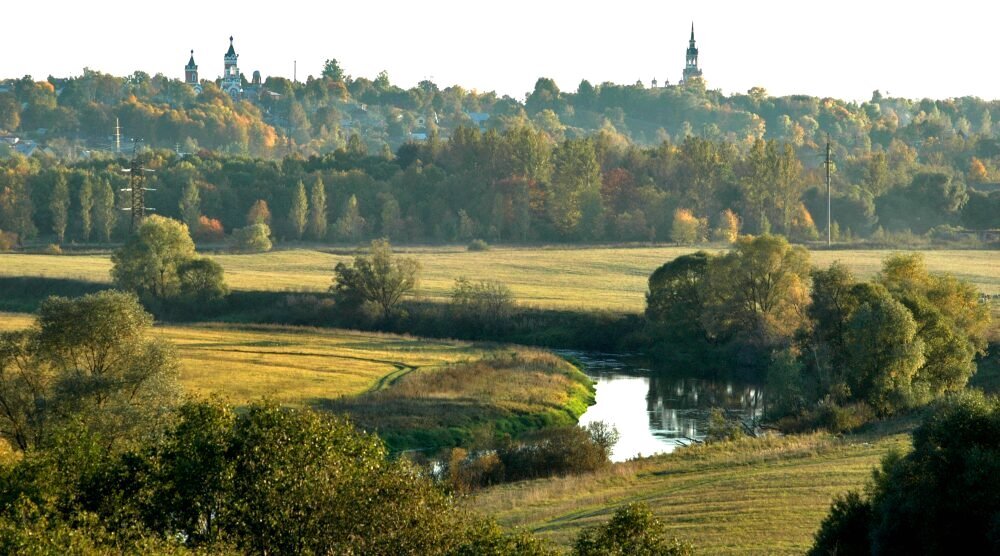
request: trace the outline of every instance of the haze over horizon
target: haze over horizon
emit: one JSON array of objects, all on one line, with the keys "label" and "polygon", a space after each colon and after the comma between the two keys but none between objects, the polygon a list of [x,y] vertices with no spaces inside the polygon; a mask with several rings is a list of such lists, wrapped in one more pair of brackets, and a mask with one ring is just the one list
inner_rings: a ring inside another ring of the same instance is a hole
[{"label": "haze over horizon", "polygon": [[203,80],[222,74],[222,57],[233,34],[241,71],[249,78],[253,71],[291,78],[296,60],[299,80],[321,73],[325,59],[336,58],[349,76],[371,78],[385,69],[394,84],[407,88],[426,78],[443,87],[454,85],[523,99],[538,77],[553,77],[562,90],[574,91],[582,78],[594,84],[679,81],[692,20],[695,25],[701,65],[709,88],[731,93],[762,85],[773,95],[802,94],[866,101],[877,88],[885,94],[910,98],[978,96],[987,99],[1000,98],[1000,75],[992,71],[992,56],[1000,50],[1000,36],[991,29],[1000,8],[964,0],[951,1],[945,14],[852,0],[845,0],[823,13],[797,2],[772,0],[753,5],[716,0],[694,3],[623,0],[604,10],[567,2],[507,1],[502,9],[441,0],[417,4],[375,0],[359,5],[324,7],[296,0],[276,4],[255,0],[232,5],[179,0],[162,8],[114,0],[99,4],[56,1],[43,19],[30,3],[8,5],[8,42],[13,51],[0,66],[0,78],[80,75],[84,67],[121,76],[137,70],[180,78],[192,48]]}]

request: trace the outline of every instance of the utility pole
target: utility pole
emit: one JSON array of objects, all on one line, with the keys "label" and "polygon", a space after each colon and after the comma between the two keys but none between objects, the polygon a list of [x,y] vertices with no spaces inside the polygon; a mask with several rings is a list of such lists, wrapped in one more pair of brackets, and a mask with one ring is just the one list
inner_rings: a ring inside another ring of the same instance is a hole
[{"label": "utility pole", "polygon": [[828,135],[826,146],[826,154],[825,161],[827,193],[827,243],[828,247],[832,245],[832,183],[831,178],[832,162],[833,160],[830,140]]},{"label": "utility pole", "polygon": [[156,190],[143,187],[143,181],[147,172],[153,172],[153,170],[145,168],[141,165],[138,154],[138,141],[133,142],[133,151],[131,163],[129,168],[121,168],[122,172],[129,174],[129,187],[120,189],[120,191],[129,193],[130,199],[130,207],[122,207],[122,210],[131,212],[130,233],[134,233],[144,218],[146,211],[155,211],[155,208],[147,207],[145,203],[144,195],[146,191],[154,191]]},{"label": "utility pole", "polygon": [[121,131],[119,123],[119,118],[116,117],[115,136],[115,151],[116,155],[121,155]]}]

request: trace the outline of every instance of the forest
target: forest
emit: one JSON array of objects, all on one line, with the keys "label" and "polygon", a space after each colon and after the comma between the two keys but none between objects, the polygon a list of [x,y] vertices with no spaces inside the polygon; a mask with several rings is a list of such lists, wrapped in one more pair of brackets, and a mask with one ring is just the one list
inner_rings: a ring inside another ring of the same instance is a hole
[{"label": "forest", "polygon": [[[378,236],[405,242],[536,242],[671,241],[687,243],[731,237],[735,231],[780,233],[800,242],[826,237],[825,148],[831,143],[832,240],[906,244],[934,241],[975,245],[997,239],[984,231],[998,228],[1000,147],[993,122],[998,105],[975,98],[912,101],[875,94],[864,104],[803,96],[772,97],[762,88],[727,96],[697,80],[682,86],[652,87],[581,83],[575,92],[563,92],[552,80],[541,78],[523,101],[425,82],[406,91],[392,84],[385,72],[373,80],[348,77],[334,59],[329,61],[320,77],[297,83],[269,77],[260,99],[235,101],[208,81],[200,95],[178,80],[136,72],[125,79],[87,70],[79,77],[35,82],[30,77],[0,82],[0,130],[45,146],[25,161],[7,143],[0,181],[0,243],[17,245],[38,236],[83,243],[119,240],[125,227],[112,207],[124,205],[119,192],[127,183],[120,169],[132,151],[130,139],[141,139],[141,162],[150,170],[148,204],[160,213],[186,221],[199,240],[210,242],[246,225],[251,207],[265,208],[272,239],[354,243]],[[117,121],[125,131],[124,155],[115,156],[111,136]]]}]

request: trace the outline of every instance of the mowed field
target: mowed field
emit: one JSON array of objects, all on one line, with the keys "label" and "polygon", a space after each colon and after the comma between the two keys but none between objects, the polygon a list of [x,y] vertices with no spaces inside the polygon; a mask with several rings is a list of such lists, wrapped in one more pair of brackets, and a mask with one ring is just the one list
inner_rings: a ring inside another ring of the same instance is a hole
[{"label": "mowed field", "polygon": [[[279,403],[297,406],[318,405],[383,387],[399,376],[416,369],[429,369],[451,363],[476,360],[486,353],[469,343],[439,341],[384,334],[269,326],[238,327],[215,325],[155,326],[153,334],[175,344],[181,361],[181,382],[189,393],[199,396],[217,395],[238,404],[266,397]],[[33,321],[31,315],[0,313],[0,331],[27,328]]]},{"label": "mowed field", "polygon": [[673,454],[614,465],[610,471],[594,475],[531,481],[496,487],[469,498],[468,506],[496,517],[503,525],[523,527],[559,544],[569,545],[581,528],[605,522],[619,505],[644,501],[661,518],[672,535],[695,543],[697,554],[801,554],[806,552],[835,495],[863,486],[882,457],[892,449],[909,450],[909,436],[905,434],[849,440],[836,439],[828,433],[780,438],[751,440],[681,449]]},{"label": "mowed field", "polygon": [[[520,303],[550,308],[597,309],[617,311],[642,311],[648,276],[661,264],[696,249],[683,247],[494,248],[485,252],[470,252],[458,247],[436,248],[400,248],[397,252],[416,257],[422,264],[420,294],[431,299],[446,299],[456,277],[463,276],[472,279],[495,279],[507,283]],[[251,255],[211,255],[225,268],[227,281],[232,288],[245,290],[324,291],[330,284],[335,263],[351,259],[349,254],[337,254],[305,249],[290,249]],[[109,280],[110,259],[108,255],[68,255],[2,254],[0,258],[0,276],[40,276],[105,282]],[[1000,294],[1000,252],[984,250],[929,250],[923,252],[929,268],[936,272],[949,272],[976,285],[983,293]],[[897,251],[883,250],[821,250],[810,253],[813,264],[824,267],[839,259],[863,278],[873,276],[880,268],[883,260]]]}]

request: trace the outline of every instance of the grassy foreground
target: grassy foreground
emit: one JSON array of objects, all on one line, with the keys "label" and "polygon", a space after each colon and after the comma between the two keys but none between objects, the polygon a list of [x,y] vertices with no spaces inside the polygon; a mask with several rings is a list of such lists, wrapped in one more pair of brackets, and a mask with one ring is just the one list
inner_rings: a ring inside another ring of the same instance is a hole
[{"label": "grassy foreground", "polygon": [[609,471],[591,476],[546,479],[496,487],[469,498],[466,504],[495,517],[504,525],[520,526],[562,545],[570,544],[581,528],[606,521],[617,506],[631,502],[646,502],[669,528],[671,534],[694,543],[699,554],[801,554],[808,549],[834,495],[862,486],[882,457],[892,449],[906,450],[909,446],[909,434],[848,440],[839,439],[827,434],[760,439],[686,448],[669,455],[617,464]]},{"label": "grassy foreground", "polygon": [[[400,248],[395,251],[416,256],[422,265],[421,294],[434,299],[446,298],[458,275],[474,279],[497,279],[509,285],[520,302],[550,308],[573,308],[642,311],[648,276],[661,264],[696,249],[687,247],[607,247],[497,248],[484,252],[470,252],[458,247],[423,248]],[[351,256],[304,249],[291,249],[253,255],[213,255],[226,270],[227,281],[233,289],[284,291],[322,291],[330,285],[334,264]],[[39,276],[105,282],[109,280],[110,259],[108,255],[72,255],[0,254],[0,276]],[[1000,294],[1000,258],[994,250],[929,250],[924,252],[929,269],[933,272],[949,272],[974,284],[983,293]],[[811,252],[813,264],[824,267],[839,259],[862,277],[868,277],[879,271],[883,259],[894,252],[887,250],[824,250]]]}]

